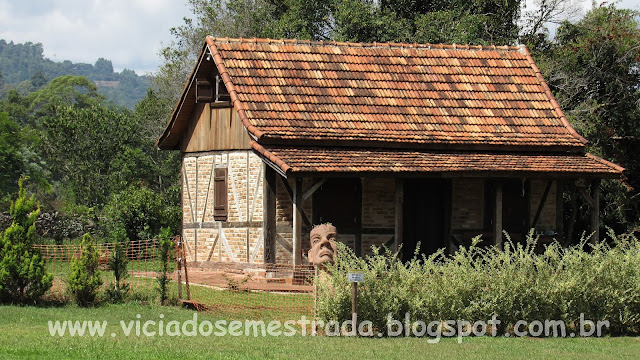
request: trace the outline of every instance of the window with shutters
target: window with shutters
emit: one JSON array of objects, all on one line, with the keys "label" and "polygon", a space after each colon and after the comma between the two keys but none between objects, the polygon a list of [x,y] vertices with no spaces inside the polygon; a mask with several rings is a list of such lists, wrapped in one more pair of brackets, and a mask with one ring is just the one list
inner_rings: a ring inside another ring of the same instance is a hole
[{"label": "window with shutters", "polygon": [[228,207],[227,184],[227,168],[215,168],[214,171],[214,219],[218,221],[226,221],[228,216]]}]

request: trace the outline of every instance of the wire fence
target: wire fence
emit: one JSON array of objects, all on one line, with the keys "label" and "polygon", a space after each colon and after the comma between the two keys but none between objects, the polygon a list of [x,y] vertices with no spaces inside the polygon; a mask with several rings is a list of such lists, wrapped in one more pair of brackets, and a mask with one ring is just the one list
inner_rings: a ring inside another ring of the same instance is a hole
[{"label": "wire fence", "polygon": [[[290,265],[217,262],[187,262],[180,237],[176,237],[174,250],[175,260],[169,275],[172,280],[169,285],[169,297],[195,309],[228,319],[264,319],[295,320],[304,315],[311,319],[315,314],[314,267],[307,265],[294,266]],[[153,301],[157,298],[157,277],[162,266],[158,239],[127,242],[126,255],[128,259],[126,282],[129,286],[129,299]],[[68,299],[68,278],[70,265],[73,259],[79,258],[81,253],[81,245],[34,245],[47,260],[47,271],[54,274],[53,286],[46,296],[56,299]],[[114,285],[114,275],[109,266],[109,261],[115,250],[115,243],[95,244],[99,255],[99,265],[103,282],[101,292]]]},{"label": "wire fence", "polygon": [[[161,264],[157,239],[144,240],[127,242],[125,250],[128,261],[127,268],[127,275],[123,282],[129,285],[129,296],[135,299],[150,300],[155,296],[156,279],[157,273],[161,268]],[[38,249],[47,261],[47,271],[54,275],[53,286],[46,295],[51,298],[63,299],[68,297],[68,281],[69,271],[72,260],[80,258],[82,248],[79,244],[49,245],[37,244],[33,247]],[[108,287],[113,287],[114,281],[114,275],[109,266],[109,261],[115,250],[115,243],[103,243],[94,245],[99,255],[99,269],[101,273],[102,280],[101,293]],[[173,279],[176,279],[176,274],[171,274]]]},{"label": "wire fence", "polygon": [[315,311],[314,267],[307,265],[266,264],[219,262],[187,262],[184,255],[184,246],[180,241],[176,248],[178,287],[179,296],[187,304],[198,310],[234,319],[263,319],[296,320],[302,317],[313,318]]}]

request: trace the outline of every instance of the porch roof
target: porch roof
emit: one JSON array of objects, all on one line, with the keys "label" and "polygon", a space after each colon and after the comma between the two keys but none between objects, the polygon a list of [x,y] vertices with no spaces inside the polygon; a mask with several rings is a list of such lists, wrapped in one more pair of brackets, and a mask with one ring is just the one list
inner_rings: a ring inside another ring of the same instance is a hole
[{"label": "porch roof", "polygon": [[619,166],[591,154],[553,153],[512,153],[446,152],[381,149],[337,148],[264,146],[254,141],[251,146],[263,159],[284,176],[293,175],[297,176],[306,175],[324,176],[339,175],[349,175],[360,176],[366,174],[381,176],[388,174],[451,176],[524,176],[529,175],[541,177],[576,177],[620,178],[624,169]]}]

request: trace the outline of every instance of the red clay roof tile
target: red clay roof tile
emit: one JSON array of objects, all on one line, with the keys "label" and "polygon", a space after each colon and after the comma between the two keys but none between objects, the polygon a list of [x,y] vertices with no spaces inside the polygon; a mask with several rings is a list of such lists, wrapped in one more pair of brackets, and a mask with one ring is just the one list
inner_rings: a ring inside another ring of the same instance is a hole
[{"label": "red clay roof tile", "polygon": [[234,106],[245,111],[245,124],[259,140],[264,136],[272,142],[305,141],[318,140],[348,142],[355,139],[392,144],[413,143],[426,147],[433,144],[461,146],[470,145],[547,146],[557,148],[582,148],[585,142],[567,123],[527,52],[518,47],[490,47],[417,44],[365,44],[253,39],[207,39],[207,43],[230,92],[235,93]]},{"label": "red clay roof tile", "polygon": [[333,148],[306,147],[299,148],[276,146],[263,146],[252,140],[252,147],[288,175],[293,174],[316,173],[321,176],[325,173],[348,173],[352,172],[381,174],[388,173],[438,173],[442,175],[458,176],[466,174],[490,173],[495,176],[502,174],[521,174],[547,176],[551,174],[580,177],[605,177],[618,178],[624,169],[614,164],[590,154],[510,153],[444,152],[377,149]]}]

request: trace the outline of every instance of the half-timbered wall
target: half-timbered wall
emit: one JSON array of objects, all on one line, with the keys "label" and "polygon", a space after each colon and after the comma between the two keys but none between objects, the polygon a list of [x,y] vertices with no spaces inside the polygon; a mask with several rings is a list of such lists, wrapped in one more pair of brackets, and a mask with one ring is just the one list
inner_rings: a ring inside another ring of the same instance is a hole
[{"label": "half-timbered wall", "polygon": [[[281,264],[288,264],[292,263],[293,245],[293,203],[290,195],[282,180],[286,181],[289,185],[290,189],[294,189],[294,181],[292,178],[284,179],[277,175],[276,190],[276,228],[277,232],[276,241],[276,263]],[[309,249],[309,233],[312,227],[308,225],[302,225],[302,239],[301,241],[303,258],[305,258]],[[312,197],[310,197],[303,202],[302,208],[310,224],[312,220]],[[303,179],[303,188],[305,189],[312,185],[312,179]]]},{"label": "half-timbered wall", "polygon": [[[462,178],[460,179],[452,179],[452,220],[451,222],[452,232],[475,232],[479,235],[483,230],[485,213],[485,201],[492,201],[492,199],[485,199],[485,179],[477,178]],[[549,192],[544,203],[539,219],[535,227],[538,231],[545,230],[556,230],[556,181],[553,181]],[[529,192],[529,207],[528,212],[530,215],[529,224],[532,224],[533,221],[547,184],[548,180],[530,179]]]},{"label": "half-timbered wall", "polygon": [[[222,261],[263,263],[263,245],[262,229],[263,211],[262,196],[264,176],[264,164],[256,155],[249,151],[217,151],[183,155],[182,178],[183,236],[186,244],[189,261]],[[215,221],[214,216],[215,190],[214,169],[227,169],[226,187],[227,197],[227,221]]]},{"label": "half-timbered wall", "polygon": [[[391,178],[367,178],[362,180],[362,222],[361,249],[363,254],[371,254],[371,245],[379,247],[390,242],[394,234],[395,216],[395,205],[394,201],[395,179]],[[277,182],[276,205],[276,220],[277,228],[276,251],[276,263],[291,263],[293,246],[292,245],[293,233],[292,202],[286,187],[279,178]],[[304,224],[302,234],[302,249],[304,259],[309,249],[309,233],[313,225],[313,195],[303,202],[303,210],[311,226]],[[339,230],[338,241],[352,248],[355,246],[355,235]],[[316,179],[304,178],[303,183],[303,189],[309,189]],[[294,179],[288,179],[287,182],[293,190],[294,184]]]}]

